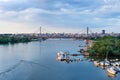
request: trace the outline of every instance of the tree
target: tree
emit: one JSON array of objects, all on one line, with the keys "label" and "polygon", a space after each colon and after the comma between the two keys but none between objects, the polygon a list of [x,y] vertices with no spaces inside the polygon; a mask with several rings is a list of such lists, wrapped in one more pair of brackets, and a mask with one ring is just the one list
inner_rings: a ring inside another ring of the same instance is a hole
[{"label": "tree", "polygon": [[120,40],[117,38],[109,36],[105,37],[103,37],[95,40],[95,42],[93,44],[92,48],[87,51],[89,51],[91,55],[98,53],[99,53],[99,55],[103,57],[107,57],[120,56]]}]

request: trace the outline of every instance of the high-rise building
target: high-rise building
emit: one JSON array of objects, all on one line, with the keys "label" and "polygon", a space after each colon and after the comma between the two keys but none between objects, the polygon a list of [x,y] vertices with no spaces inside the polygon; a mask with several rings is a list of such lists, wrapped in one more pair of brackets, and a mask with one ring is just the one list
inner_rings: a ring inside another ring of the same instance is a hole
[{"label": "high-rise building", "polygon": [[102,34],[105,34],[105,30],[102,30]]},{"label": "high-rise building", "polygon": [[87,26],[87,36],[89,33],[89,28]]}]

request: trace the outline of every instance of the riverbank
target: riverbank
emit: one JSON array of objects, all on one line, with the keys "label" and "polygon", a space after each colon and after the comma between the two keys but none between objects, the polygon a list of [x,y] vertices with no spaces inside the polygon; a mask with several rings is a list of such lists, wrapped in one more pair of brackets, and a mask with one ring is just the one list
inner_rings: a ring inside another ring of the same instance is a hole
[{"label": "riverbank", "polygon": [[0,44],[4,44],[13,43],[26,42],[30,42],[32,40],[30,38],[26,37],[21,37],[23,38],[17,37],[11,37],[5,36],[1,36],[0,39]]},{"label": "riverbank", "polygon": [[12,43],[10,44],[17,43],[21,43],[35,41],[43,41],[47,39],[47,38],[44,37],[40,38],[39,36],[29,35],[26,34],[22,35],[16,35],[12,34],[14,35],[10,34],[4,34],[2,35],[1,33],[0,38],[0,44],[5,44]]}]

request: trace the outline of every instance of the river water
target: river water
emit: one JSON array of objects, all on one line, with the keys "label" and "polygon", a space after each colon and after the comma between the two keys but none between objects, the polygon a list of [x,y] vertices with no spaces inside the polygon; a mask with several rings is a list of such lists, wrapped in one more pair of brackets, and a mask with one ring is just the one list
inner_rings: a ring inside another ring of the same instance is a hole
[{"label": "river water", "polygon": [[[65,61],[61,62],[60,62],[56,60],[56,56],[57,52],[61,51],[66,52],[66,51],[72,54],[74,53],[79,54],[80,47],[78,47],[81,43],[81,45],[85,45],[84,41],[68,39],[48,39],[48,40],[40,42],[35,42],[23,43],[4,45],[0,45],[0,80],[120,80],[120,73],[113,77],[108,76],[107,72],[106,70],[99,67],[95,67],[93,63],[85,58],[84,56],[77,56],[77,58],[83,59],[83,61],[79,61],[77,62],[75,61],[67,63]],[[71,57],[75,59],[76,57]]]}]

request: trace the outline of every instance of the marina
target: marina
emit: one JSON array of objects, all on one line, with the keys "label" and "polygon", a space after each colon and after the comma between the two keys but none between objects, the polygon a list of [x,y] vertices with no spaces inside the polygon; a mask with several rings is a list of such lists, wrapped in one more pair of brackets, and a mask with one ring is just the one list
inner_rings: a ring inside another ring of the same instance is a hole
[{"label": "marina", "polygon": [[[120,72],[120,61],[118,61],[118,59],[112,61],[116,61],[114,62],[109,62],[113,60],[111,60],[109,61],[105,59],[104,61],[97,61],[93,59],[86,60],[85,58],[84,60],[82,59],[77,57],[76,59],[76,56],[85,56],[87,55],[79,54],[68,54],[70,53],[60,51],[60,52],[57,53],[57,60],[58,62],[62,62],[65,61],[66,63],[73,62],[78,62],[76,63],[83,61],[92,61],[93,62],[95,67],[100,67],[105,70],[106,70],[106,73],[110,75],[109,76],[113,77],[113,74],[115,78],[116,74]],[[74,56],[75,55],[75,57],[71,57]]]}]

